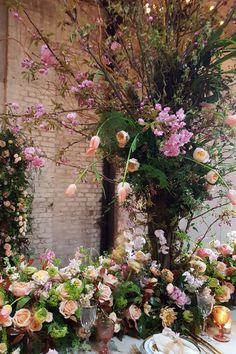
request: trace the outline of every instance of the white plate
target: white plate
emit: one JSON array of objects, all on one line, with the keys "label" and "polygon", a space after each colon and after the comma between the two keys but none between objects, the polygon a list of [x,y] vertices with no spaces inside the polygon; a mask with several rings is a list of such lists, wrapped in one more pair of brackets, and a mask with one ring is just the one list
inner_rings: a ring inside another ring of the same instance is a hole
[{"label": "white plate", "polygon": [[[163,352],[159,351],[156,349],[155,348],[155,342],[153,338],[154,337],[149,337],[151,338],[146,339],[143,344],[143,348],[146,354],[163,354]],[[195,350],[199,353],[201,353],[197,347],[191,342],[187,340],[182,338],[183,343],[188,343],[188,346]]]}]

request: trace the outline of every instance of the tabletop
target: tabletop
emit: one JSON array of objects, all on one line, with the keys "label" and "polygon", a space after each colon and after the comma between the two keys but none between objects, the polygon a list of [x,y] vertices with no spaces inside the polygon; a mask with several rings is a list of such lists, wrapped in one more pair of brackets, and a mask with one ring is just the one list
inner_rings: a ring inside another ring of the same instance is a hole
[{"label": "tabletop", "polygon": [[[217,341],[212,338],[212,341],[209,343],[212,345],[217,349],[223,354],[236,354],[236,310],[235,310],[231,312],[232,314],[232,321],[233,321],[232,325],[231,334],[227,334],[230,338],[230,342],[222,343]],[[116,354],[118,353],[123,354],[127,354],[131,353],[131,348],[135,345],[138,349],[142,346],[143,340],[134,338],[129,336],[124,336],[121,341],[115,337],[112,339],[114,346],[118,349],[110,351],[112,354]],[[208,332],[211,337],[217,330],[217,328],[210,328]],[[96,354],[96,352],[92,351],[88,353],[91,354]]]}]

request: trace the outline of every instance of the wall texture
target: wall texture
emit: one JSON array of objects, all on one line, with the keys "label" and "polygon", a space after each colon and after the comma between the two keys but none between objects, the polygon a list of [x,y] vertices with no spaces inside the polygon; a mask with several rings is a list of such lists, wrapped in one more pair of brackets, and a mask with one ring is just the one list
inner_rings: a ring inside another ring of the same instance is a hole
[{"label": "wall texture", "polygon": [[[32,239],[33,250],[35,254],[35,258],[48,248],[55,250],[57,255],[65,261],[73,255],[78,246],[93,247],[99,250],[100,244],[100,227],[102,192],[101,188],[94,184],[91,177],[81,186],[75,198],[66,198],[64,192],[66,188],[75,178],[75,169],[67,166],[57,166],[50,159],[54,159],[59,142],[73,141],[74,135],[50,131],[48,132],[34,134],[35,145],[39,146],[47,155],[46,165],[40,174],[34,176],[33,226]],[[1,48],[0,55],[1,68],[0,73],[0,94],[1,112],[4,108],[3,102],[18,102],[22,108],[42,102],[45,107],[50,107],[50,100],[54,95],[53,89],[44,79],[41,83],[41,79],[29,84],[22,78],[20,62],[26,55],[21,44],[28,45],[29,35],[27,28],[22,27],[18,21],[4,11],[0,4],[0,32],[2,39],[8,31],[8,41],[0,41]],[[34,22],[41,28],[56,32],[60,41],[60,34],[56,28],[57,14],[56,2],[48,0],[26,0],[27,8]],[[83,138],[80,143],[74,146],[67,157],[79,166],[86,166],[88,162],[85,153],[88,142]],[[7,74],[6,83],[4,87],[4,77],[6,70],[2,70],[6,54]],[[40,49],[30,47],[30,52],[36,52]],[[94,10],[91,7],[90,12]]]}]

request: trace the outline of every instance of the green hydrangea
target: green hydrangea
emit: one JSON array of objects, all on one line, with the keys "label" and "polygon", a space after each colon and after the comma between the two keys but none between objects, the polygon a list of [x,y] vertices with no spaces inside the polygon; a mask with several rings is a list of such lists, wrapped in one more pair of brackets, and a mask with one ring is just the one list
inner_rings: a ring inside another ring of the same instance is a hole
[{"label": "green hydrangea", "polygon": [[184,321],[188,322],[188,323],[193,321],[193,313],[189,310],[185,310],[183,313],[183,317]]},{"label": "green hydrangea", "polygon": [[47,269],[47,271],[50,277],[53,277],[57,275],[58,273],[58,268],[53,266],[51,266],[51,267]]},{"label": "green hydrangea", "polygon": [[39,322],[44,322],[46,320],[48,312],[46,309],[47,308],[41,308],[37,310],[34,314],[35,319]]},{"label": "green hydrangea", "polygon": [[68,332],[68,328],[67,325],[63,325],[56,322],[52,322],[48,328],[48,332],[52,338],[56,338],[56,339],[65,337],[66,336]]}]

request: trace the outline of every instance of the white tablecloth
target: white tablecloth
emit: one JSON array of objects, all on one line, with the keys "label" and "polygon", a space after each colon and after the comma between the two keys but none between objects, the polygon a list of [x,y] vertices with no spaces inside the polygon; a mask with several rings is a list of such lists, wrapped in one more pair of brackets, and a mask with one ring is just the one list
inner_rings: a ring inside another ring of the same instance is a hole
[{"label": "white tablecloth", "polygon": [[[231,333],[226,335],[230,337],[230,341],[225,343],[221,343],[213,339],[212,340],[211,345],[212,345],[219,350],[224,354],[236,354],[236,310],[232,311],[232,317],[233,321]],[[142,343],[144,341],[140,339],[136,339],[128,336],[124,336],[121,342],[118,338],[113,338],[113,340],[118,350],[119,351],[112,351],[112,353],[116,354],[120,353],[125,354],[129,354],[130,348],[131,350],[132,345],[136,345],[139,349]],[[214,334],[212,333],[218,330],[215,328],[209,330],[209,334]],[[90,354],[95,354],[95,352],[90,352]]]}]

